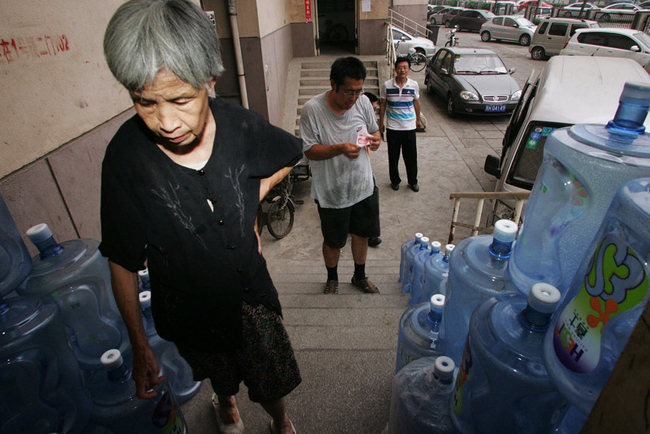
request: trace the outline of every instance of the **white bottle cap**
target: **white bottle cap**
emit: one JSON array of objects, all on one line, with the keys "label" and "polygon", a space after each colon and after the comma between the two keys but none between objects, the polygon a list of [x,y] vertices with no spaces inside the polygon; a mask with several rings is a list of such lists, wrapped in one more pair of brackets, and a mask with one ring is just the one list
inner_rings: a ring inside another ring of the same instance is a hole
[{"label": "white bottle cap", "polygon": [[418,242],[419,243],[421,238],[424,236],[423,234],[418,232],[418,233],[415,234],[415,238],[416,242]]},{"label": "white bottle cap", "polygon": [[147,309],[151,307],[151,291],[143,291],[139,294],[139,298],[140,304],[142,309]]},{"label": "white bottle cap", "polygon": [[444,295],[440,294],[435,294],[431,296],[430,301],[430,307],[432,311],[442,313],[444,309],[445,297]]},{"label": "white bottle cap", "polygon": [[107,351],[101,356],[100,360],[103,367],[108,370],[114,370],[122,366],[123,360],[121,353],[118,349],[112,349]]},{"label": "white bottle cap", "polygon": [[440,250],[442,245],[441,244],[439,241],[432,241],[431,243],[431,247],[435,252],[439,252]]},{"label": "white bottle cap", "polygon": [[455,245],[453,244],[447,244],[445,247],[445,253],[448,257],[455,248]]},{"label": "white bottle cap", "polygon": [[515,240],[518,228],[516,224],[510,220],[503,219],[496,222],[494,226],[494,230],[493,235],[496,240],[503,242],[511,242]]},{"label": "white bottle cap", "polygon": [[561,299],[561,293],[555,286],[545,283],[535,283],[532,287],[528,299],[528,303],[530,307],[541,313],[549,314],[555,311]]},{"label": "white bottle cap", "polygon": [[434,371],[435,375],[442,379],[452,379],[455,368],[455,362],[450,358],[446,356],[440,356],[435,360],[434,365]]},{"label": "white bottle cap", "polygon": [[421,236],[420,244],[425,245],[428,247],[429,243],[429,238],[424,236],[422,238]]},{"label": "white bottle cap", "polygon": [[141,279],[148,279],[149,273],[147,268],[144,269],[139,271],[138,270],[138,275],[140,278]]},{"label": "white bottle cap", "polygon": [[26,234],[32,243],[37,244],[42,242],[52,237],[52,233],[48,225],[44,223],[40,223],[32,227],[26,231]]}]

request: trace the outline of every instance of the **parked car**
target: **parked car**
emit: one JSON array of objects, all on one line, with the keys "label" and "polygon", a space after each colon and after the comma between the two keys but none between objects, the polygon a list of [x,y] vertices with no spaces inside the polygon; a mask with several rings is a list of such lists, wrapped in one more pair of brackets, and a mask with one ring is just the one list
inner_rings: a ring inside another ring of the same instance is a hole
[{"label": "parked car", "polygon": [[449,116],[453,116],[457,113],[486,115],[493,114],[508,114],[514,109],[521,94],[520,88],[516,81],[511,75],[515,69],[508,70],[501,58],[491,50],[469,48],[449,47],[439,49],[434,57],[428,62],[425,77],[425,86],[429,94],[435,93],[447,101],[447,112]]},{"label": "parked car", "polygon": [[480,32],[482,41],[488,42],[492,39],[499,40],[515,41],[525,46],[529,45],[537,27],[530,21],[520,16],[497,16],[484,23],[481,27]]},{"label": "parked car", "polygon": [[542,2],[539,5],[537,0],[528,0],[518,4],[518,6],[517,6],[519,10],[522,10],[530,6],[541,8],[551,8],[552,10],[552,5],[544,2]]},{"label": "parked car", "polygon": [[423,54],[428,57],[432,56],[435,51],[435,47],[432,41],[426,38],[418,36],[414,36],[400,29],[393,27],[392,31],[393,33],[393,42],[396,46],[398,55],[406,56],[411,48],[415,49],[415,51]]},{"label": "parked car", "polygon": [[640,3],[639,6],[644,9],[650,9],[650,1],[647,1]]},{"label": "parked car", "polygon": [[616,28],[600,28],[598,29],[587,29],[579,30],[569,41],[566,46],[560,53],[562,55],[578,55],[612,57],[623,57],[633,59],[643,67],[650,72],[650,36],[644,32],[634,29]]},{"label": "parked car", "polygon": [[496,16],[490,11],[474,9],[468,9],[463,11],[462,11],[451,20],[451,27],[457,27],[459,31],[466,30],[478,32],[480,31],[482,25],[489,20]]},{"label": "parked car", "polygon": [[643,11],[644,9],[632,3],[615,3],[603,8],[596,14],[595,18],[601,21],[607,22],[612,21],[632,21],[637,11]]},{"label": "parked car", "polygon": [[[428,22],[430,19],[431,15],[435,14],[447,8],[447,6],[441,5],[428,5],[427,18]],[[435,24],[435,23],[436,22],[432,23]]]},{"label": "parked car", "polygon": [[452,8],[444,14],[442,23],[443,22],[445,26],[445,27],[449,28],[452,27],[451,22],[455,17],[463,11],[467,9],[464,8]]},{"label": "parked car", "polygon": [[564,7],[560,9],[559,15],[566,17],[574,17],[579,16],[581,11],[585,12],[595,11],[599,11],[600,9],[599,7],[591,3],[584,3],[584,10],[583,7],[583,2],[577,2],[579,3],[574,3]]},{"label": "parked car", "polygon": [[544,19],[540,22],[532,39],[529,50],[532,59],[541,60],[551,56],[556,55],[563,49],[567,42],[575,33],[578,29],[599,27],[598,22],[582,19],[553,17]]},{"label": "parked car", "polygon": [[428,20],[430,24],[435,25],[444,25],[447,17],[449,17],[452,10],[460,11],[465,9],[461,7],[455,7],[447,6],[442,9],[428,16]]}]

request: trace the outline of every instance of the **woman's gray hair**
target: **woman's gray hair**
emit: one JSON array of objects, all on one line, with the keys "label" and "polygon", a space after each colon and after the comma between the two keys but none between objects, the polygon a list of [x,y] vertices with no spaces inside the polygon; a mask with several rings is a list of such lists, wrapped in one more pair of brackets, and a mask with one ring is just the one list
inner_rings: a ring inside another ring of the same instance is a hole
[{"label": "woman's gray hair", "polygon": [[153,84],[159,71],[164,69],[174,74],[180,79],[198,89],[204,88],[213,78],[219,76],[224,70],[221,57],[220,44],[215,29],[206,14],[199,7],[187,0],[132,0],[120,6],[111,19],[106,30],[104,40],[104,52],[109,68],[117,80],[128,90],[134,92],[142,91],[147,84]]}]

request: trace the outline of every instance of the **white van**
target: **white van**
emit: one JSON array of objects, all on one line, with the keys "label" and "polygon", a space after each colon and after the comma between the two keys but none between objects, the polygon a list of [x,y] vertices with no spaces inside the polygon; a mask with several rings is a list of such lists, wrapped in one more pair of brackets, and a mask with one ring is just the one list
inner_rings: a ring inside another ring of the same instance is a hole
[{"label": "white van", "polygon": [[[501,159],[494,155],[487,155],[483,169],[488,173],[497,177],[496,191],[520,191],[531,190],[542,162],[544,144],[551,132],[558,128],[585,123],[605,124],[613,118],[618,107],[620,95],[626,82],[635,82],[650,83],[650,76],[635,60],[620,58],[577,56],[555,56],[548,61],[546,66],[537,77],[533,73],[523,88],[521,97],[512,115],[504,136]],[[496,217],[506,216],[511,212],[509,204],[498,202],[494,209]],[[650,132],[650,115],[644,124]]]}]

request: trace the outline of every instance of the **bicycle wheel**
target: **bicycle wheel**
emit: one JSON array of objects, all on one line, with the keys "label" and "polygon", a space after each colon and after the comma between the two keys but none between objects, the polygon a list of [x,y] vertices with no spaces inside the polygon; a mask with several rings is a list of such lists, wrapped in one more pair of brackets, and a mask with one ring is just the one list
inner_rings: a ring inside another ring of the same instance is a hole
[{"label": "bicycle wheel", "polygon": [[295,209],[293,203],[289,200],[287,200],[285,206],[282,206],[282,198],[273,202],[268,210],[267,219],[267,227],[271,235],[277,239],[285,238],[290,232],[293,226]]},{"label": "bicycle wheel", "polygon": [[414,53],[411,57],[411,70],[414,72],[419,72],[423,70],[426,65],[426,56],[420,53]]}]

